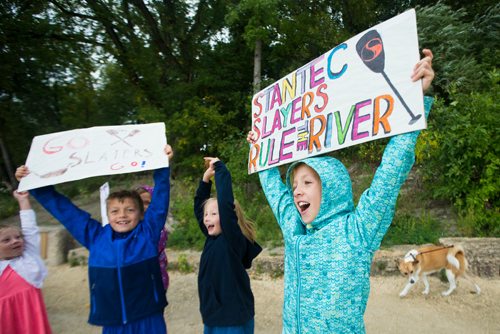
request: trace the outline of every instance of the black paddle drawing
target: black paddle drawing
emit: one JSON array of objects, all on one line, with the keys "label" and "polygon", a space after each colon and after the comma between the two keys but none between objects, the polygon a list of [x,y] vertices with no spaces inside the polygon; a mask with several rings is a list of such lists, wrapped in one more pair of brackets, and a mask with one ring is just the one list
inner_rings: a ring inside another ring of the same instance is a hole
[{"label": "black paddle drawing", "polygon": [[401,102],[411,117],[409,124],[413,124],[420,119],[422,115],[414,115],[386,74],[384,70],[385,64],[385,56],[382,39],[379,33],[375,30],[370,30],[360,38],[356,45],[356,50],[363,63],[372,71],[376,73],[381,73],[389,85]]}]

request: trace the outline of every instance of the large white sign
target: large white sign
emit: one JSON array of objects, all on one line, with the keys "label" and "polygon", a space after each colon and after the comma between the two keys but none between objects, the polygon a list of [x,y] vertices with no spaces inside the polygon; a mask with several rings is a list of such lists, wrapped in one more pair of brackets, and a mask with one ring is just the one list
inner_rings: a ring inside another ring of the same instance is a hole
[{"label": "large white sign", "polygon": [[26,163],[30,171],[29,175],[21,179],[18,190],[23,191],[44,186],[101,175],[122,174],[154,169],[168,166],[168,159],[164,151],[166,140],[164,123],[152,123],[150,124],[114,126],[104,126],[73,130],[38,136],[34,137]]},{"label": "large white sign", "polygon": [[248,167],[250,173],[373,140],[426,128],[421,81],[412,82],[411,77],[415,65],[419,60],[418,42],[415,11],[410,10],[361,33],[334,48],[254,95],[252,101],[252,130],[258,134],[258,141],[250,147]]}]

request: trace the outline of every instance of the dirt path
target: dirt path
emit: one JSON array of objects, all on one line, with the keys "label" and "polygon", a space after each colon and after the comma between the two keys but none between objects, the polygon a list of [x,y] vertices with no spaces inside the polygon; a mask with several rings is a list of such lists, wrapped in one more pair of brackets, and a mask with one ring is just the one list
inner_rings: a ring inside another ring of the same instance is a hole
[{"label": "dirt path", "polygon": [[[450,296],[446,298],[440,296],[440,292],[447,287],[433,276],[430,281],[431,289],[430,295],[425,297],[420,294],[422,287],[418,286],[405,299],[400,299],[398,294],[405,284],[404,277],[373,277],[371,283],[371,292],[365,316],[367,333],[401,334],[425,333],[456,334],[481,334],[500,333],[500,280],[476,279],[483,292],[479,296],[469,293],[469,287],[465,281],[460,281],[457,290]],[[49,275],[43,290],[52,327],[55,334],[76,334],[101,333],[101,328],[88,325],[87,320],[89,307],[87,277],[87,267],[49,266]],[[171,271],[171,286],[168,293],[169,304],[165,316],[170,334],[183,334],[202,333],[202,324],[198,309],[196,274],[183,274]],[[264,277],[252,277],[252,287],[256,302],[256,334],[281,334],[281,308],[283,300],[283,280]]]}]

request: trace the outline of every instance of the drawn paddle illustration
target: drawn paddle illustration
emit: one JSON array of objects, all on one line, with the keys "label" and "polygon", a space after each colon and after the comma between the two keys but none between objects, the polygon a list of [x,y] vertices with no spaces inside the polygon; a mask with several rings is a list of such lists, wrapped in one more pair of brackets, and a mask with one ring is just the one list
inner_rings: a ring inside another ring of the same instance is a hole
[{"label": "drawn paddle illustration", "polygon": [[67,171],[71,165],[71,164],[66,167],[60,169],[48,172],[41,175],[35,172],[36,171],[32,171],[30,172],[37,176],[44,179],[58,176],[62,175],[67,172]]},{"label": "drawn paddle illustration", "polygon": [[413,124],[420,119],[422,115],[414,115],[386,74],[384,70],[385,66],[385,56],[382,39],[379,33],[375,30],[371,30],[364,34],[356,44],[356,51],[363,62],[369,69],[375,73],[381,73],[389,85],[401,102],[410,116],[411,118],[409,125]]},{"label": "drawn paddle illustration", "polygon": [[129,146],[133,146],[124,139],[135,136],[138,133],[140,133],[140,130],[136,129],[132,130],[128,135],[122,138],[119,135],[120,132],[112,129],[108,129],[110,130],[106,130],[107,133],[119,139],[110,145],[114,145],[120,142],[122,142]]}]

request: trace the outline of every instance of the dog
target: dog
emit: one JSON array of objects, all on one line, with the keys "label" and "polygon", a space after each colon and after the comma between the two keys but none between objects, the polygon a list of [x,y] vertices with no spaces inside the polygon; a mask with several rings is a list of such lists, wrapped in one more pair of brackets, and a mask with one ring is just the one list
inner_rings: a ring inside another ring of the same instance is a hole
[{"label": "dog", "polygon": [[456,289],[456,278],[461,276],[474,285],[477,294],[480,294],[480,288],[466,273],[468,265],[465,255],[463,247],[459,245],[451,246],[430,245],[416,249],[410,250],[403,259],[398,261],[398,269],[404,275],[409,277],[409,281],[399,295],[401,297],[405,297],[409,291],[421,278],[424,284],[425,288],[422,293],[426,296],[429,292],[429,283],[426,276],[442,269],[446,269],[446,274],[449,284],[449,289],[441,293],[444,296],[448,296]]}]

